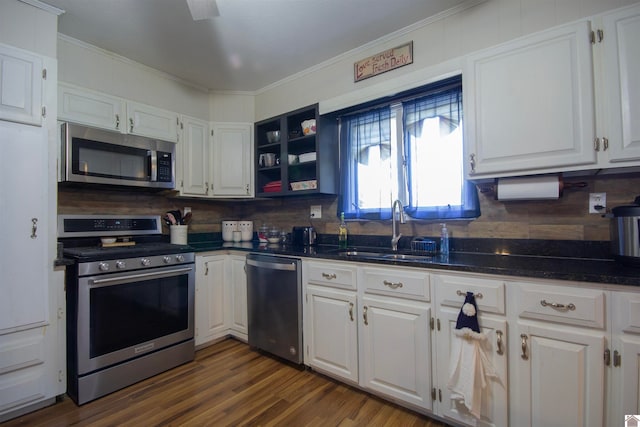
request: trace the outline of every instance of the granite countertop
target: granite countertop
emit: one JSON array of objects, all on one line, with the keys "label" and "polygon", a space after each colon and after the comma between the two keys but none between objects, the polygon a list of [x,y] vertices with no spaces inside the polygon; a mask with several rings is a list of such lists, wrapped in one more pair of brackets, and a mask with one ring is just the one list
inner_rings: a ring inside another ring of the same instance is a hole
[{"label": "granite countertop", "polygon": [[[516,247],[523,242],[508,241],[509,250],[505,250],[505,241],[483,238],[481,242],[476,241],[463,243],[457,242],[458,250],[452,250],[448,257],[437,255],[405,260],[374,258],[363,256],[346,256],[339,251],[336,244],[319,244],[314,246],[298,247],[287,245],[260,244],[256,241],[235,243],[218,241],[196,241],[188,243],[198,253],[221,250],[235,250],[324,259],[414,267],[420,267],[441,270],[561,280],[619,285],[640,286],[640,265],[631,267],[604,255],[600,244],[588,249],[581,241],[580,246],[554,241],[536,242],[540,247]],[[387,248],[357,245],[358,251],[388,251]],[[576,256],[562,256],[560,253],[565,251]],[[401,253],[412,253],[401,249]],[[488,245],[486,240],[493,240]],[[513,254],[514,250],[521,252]]]}]

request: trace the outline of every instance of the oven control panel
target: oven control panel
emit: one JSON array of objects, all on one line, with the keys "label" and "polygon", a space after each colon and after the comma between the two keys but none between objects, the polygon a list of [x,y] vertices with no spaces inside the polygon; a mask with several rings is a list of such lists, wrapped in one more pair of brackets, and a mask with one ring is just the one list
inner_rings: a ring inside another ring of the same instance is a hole
[{"label": "oven control panel", "polygon": [[120,259],[105,260],[88,262],[82,262],[78,264],[78,276],[84,276],[122,272],[161,267],[166,267],[176,265],[193,264],[195,261],[195,255],[192,251],[188,253],[170,254],[162,255],[135,257]]}]

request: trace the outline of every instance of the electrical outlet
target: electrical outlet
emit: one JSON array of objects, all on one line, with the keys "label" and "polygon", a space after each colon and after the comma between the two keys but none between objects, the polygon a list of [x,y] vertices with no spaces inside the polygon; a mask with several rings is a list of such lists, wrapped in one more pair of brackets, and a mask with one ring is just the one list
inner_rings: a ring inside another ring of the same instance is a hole
[{"label": "electrical outlet", "polygon": [[604,214],[606,211],[606,193],[589,193],[589,213]]},{"label": "electrical outlet", "polygon": [[320,205],[312,205],[310,208],[310,217],[314,219],[320,219],[322,216],[322,206]]}]

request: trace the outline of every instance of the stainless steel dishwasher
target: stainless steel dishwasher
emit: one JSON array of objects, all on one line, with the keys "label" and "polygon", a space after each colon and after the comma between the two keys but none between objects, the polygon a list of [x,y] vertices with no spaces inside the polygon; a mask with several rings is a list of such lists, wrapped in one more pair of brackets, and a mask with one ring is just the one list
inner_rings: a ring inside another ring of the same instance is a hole
[{"label": "stainless steel dishwasher", "polygon": [[302,299],[300,259],[272,255],[249,253],[246,259],[248,314],[248,341],[249,345],[300,365],[303,361],[302,344]]}]

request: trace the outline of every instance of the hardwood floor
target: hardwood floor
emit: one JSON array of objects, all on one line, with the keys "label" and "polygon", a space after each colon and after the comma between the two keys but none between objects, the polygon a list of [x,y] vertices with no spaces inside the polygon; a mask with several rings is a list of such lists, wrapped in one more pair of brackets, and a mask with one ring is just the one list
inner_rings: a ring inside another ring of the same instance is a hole
[{"label": "hardwood floor", "polygon": [[245,344],[231,338],[198,351],[195,361],[176,368],[79,407],[67,397],[57,404],[9,421],[2,426],[40,426],[44,427],[71,426],[271,426],[412,426],[441,427],[443,424],[308,370],[300,370],[252,350]]}]

